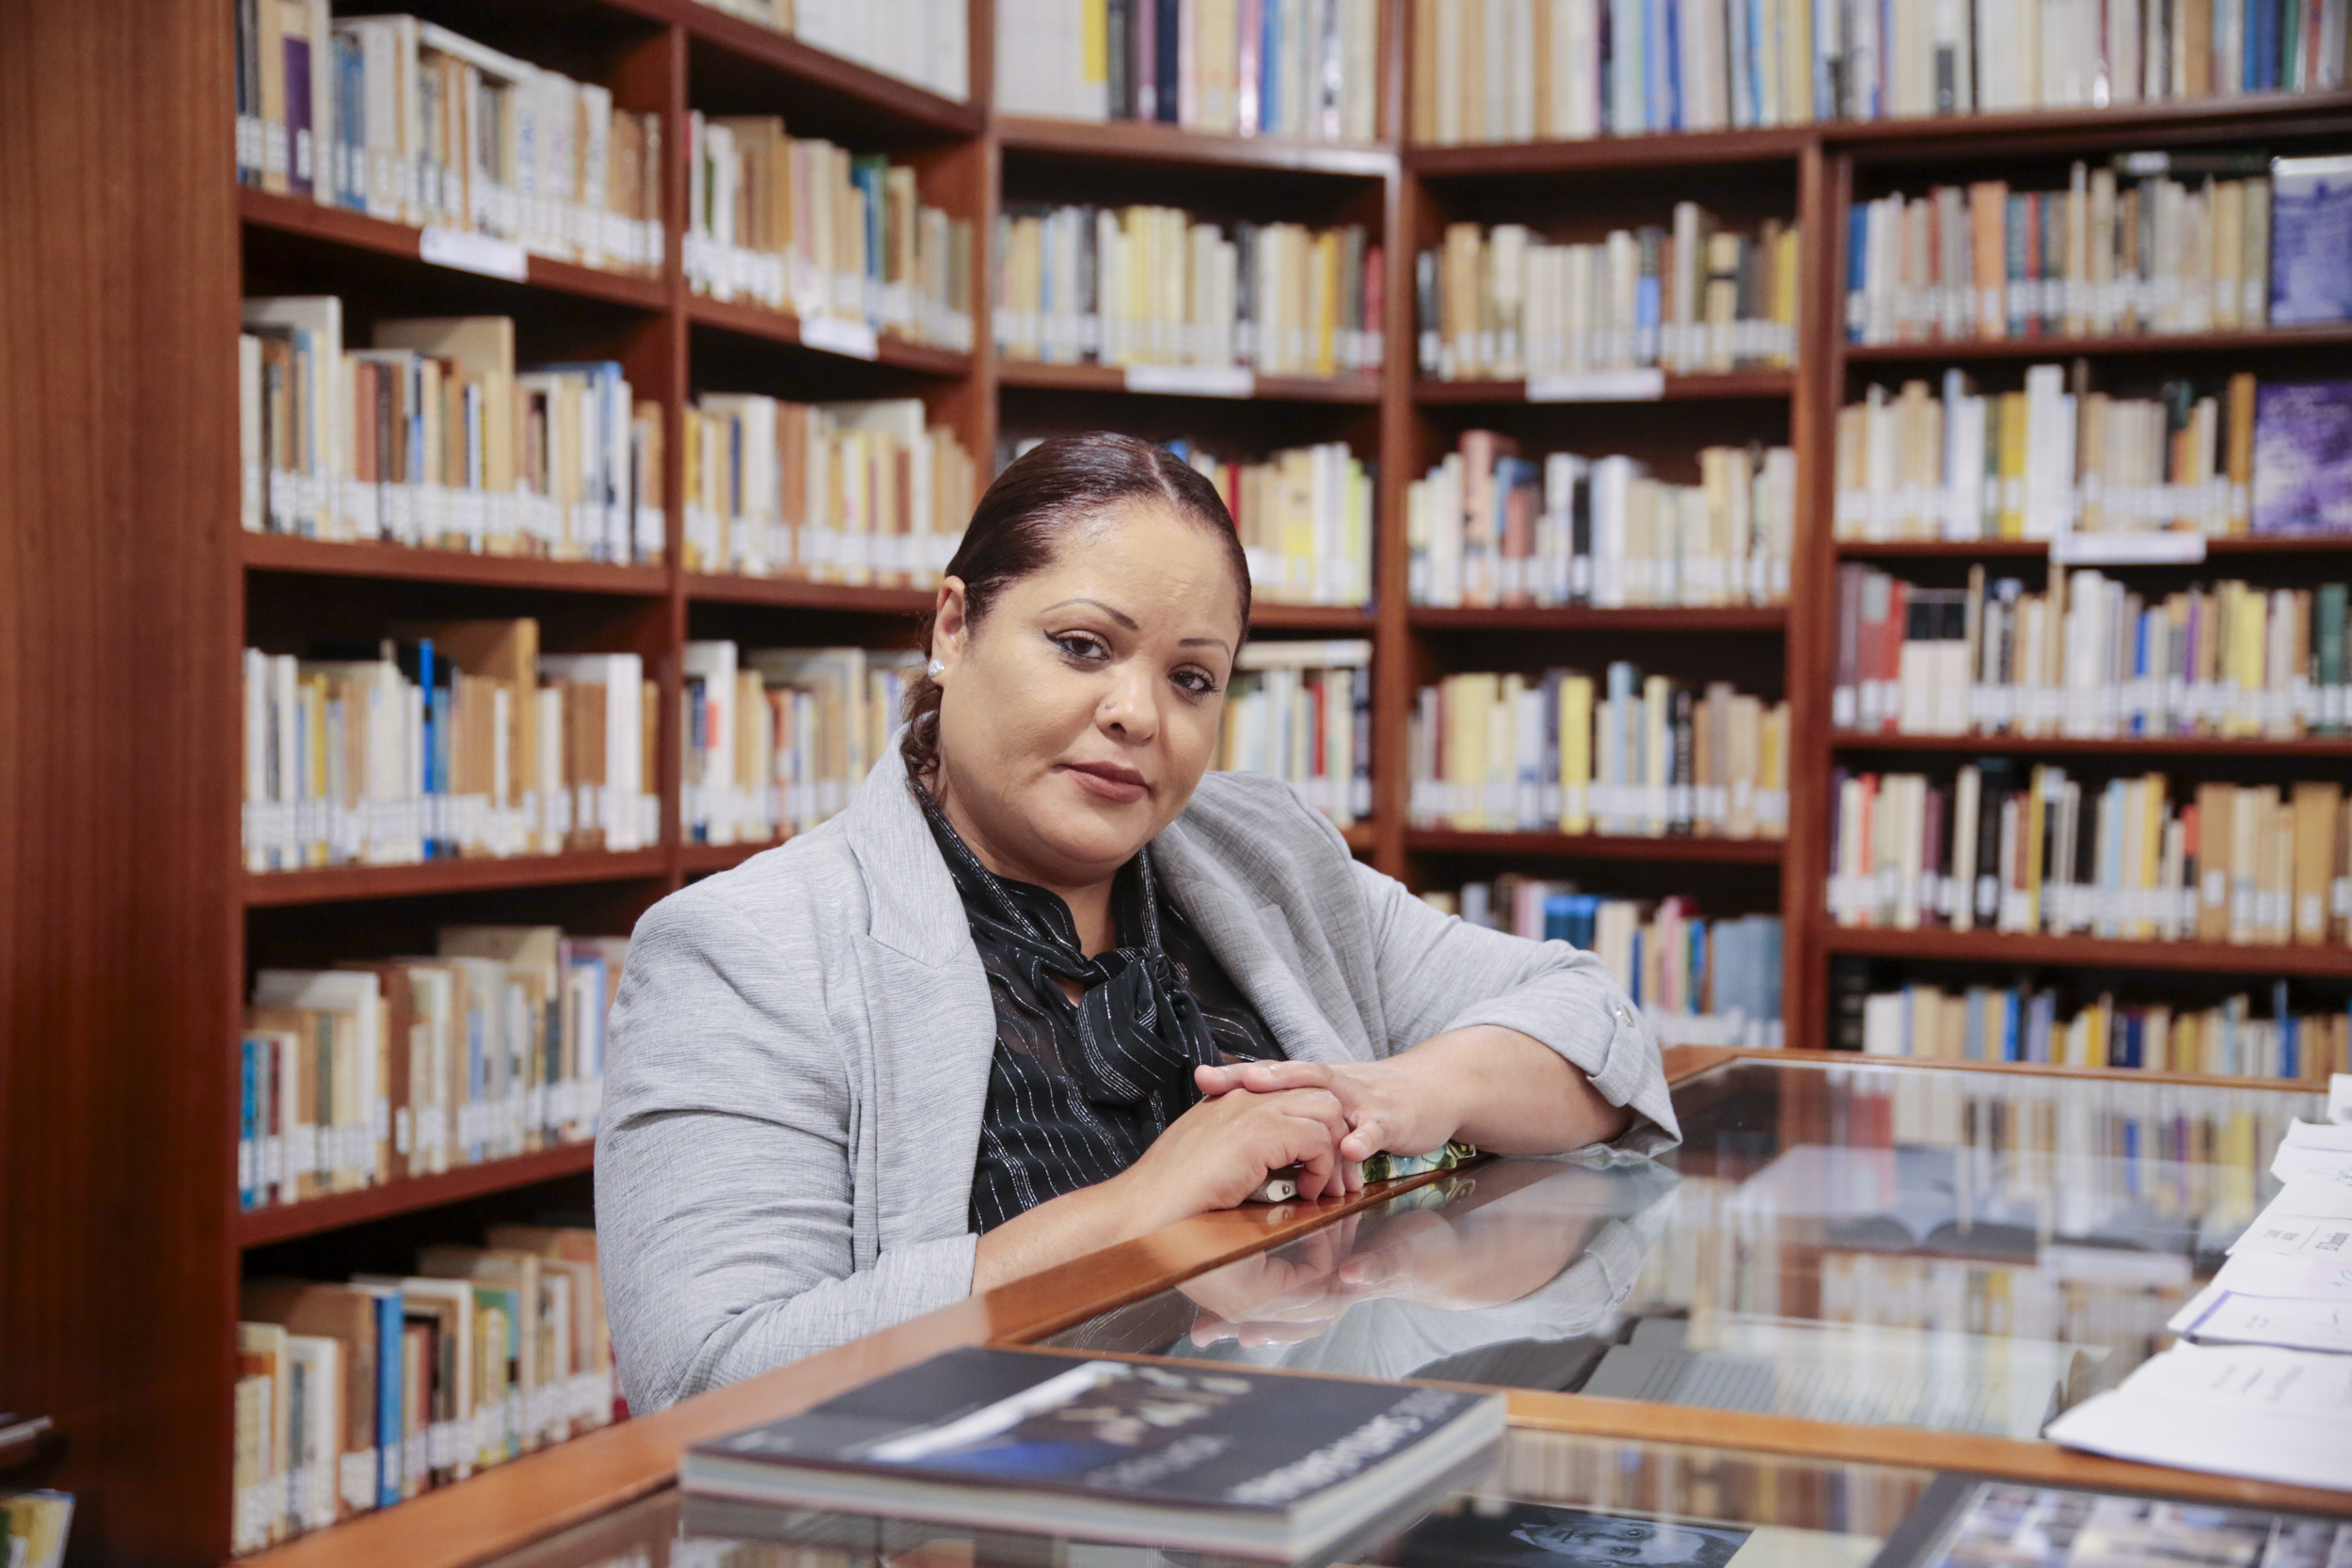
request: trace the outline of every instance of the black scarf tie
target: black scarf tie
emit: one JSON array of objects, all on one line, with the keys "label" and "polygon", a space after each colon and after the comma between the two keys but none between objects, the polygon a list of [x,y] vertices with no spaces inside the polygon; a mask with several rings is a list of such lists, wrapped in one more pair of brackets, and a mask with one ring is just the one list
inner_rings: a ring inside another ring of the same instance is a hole
[{"label": "black scarf tie", "polygon": [[[1192,1078],[1195,1067],[1223,1063],[1195,998],[1177,974],[1162,945],[1157,910],[1157,886],[1147,847],[1129,863],[1136,872],[1134,921],[1117,921],[1120,933],[1140,932],[1141,944],[1117,946],[1089,959],[1074,941],[1074,923],[1066,932],[1031,916],[962,841],[926,791],[915,789],[975,930],[989,935],[1036,969],[1083,988],[1076,1010],[1078,1053],[1066,1065],[1074,1085],[1088,1101],[1110,1107],[1148,1107],[1161,1128],[1200,1098]],[[1035,989],[1041,993],[1062,994],[1038,975]]]}]

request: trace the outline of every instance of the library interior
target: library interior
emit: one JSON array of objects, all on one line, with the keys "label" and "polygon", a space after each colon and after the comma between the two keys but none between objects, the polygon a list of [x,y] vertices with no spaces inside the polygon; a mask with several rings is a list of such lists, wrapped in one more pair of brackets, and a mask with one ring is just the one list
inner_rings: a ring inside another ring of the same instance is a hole
[{"label": "library interior", "polygon": [[1784,1568],[2352,1568],[2352,0],[0,0],[0,1566],[243,1563],[261,1568],[1163,1568],[1202,1564]]}]

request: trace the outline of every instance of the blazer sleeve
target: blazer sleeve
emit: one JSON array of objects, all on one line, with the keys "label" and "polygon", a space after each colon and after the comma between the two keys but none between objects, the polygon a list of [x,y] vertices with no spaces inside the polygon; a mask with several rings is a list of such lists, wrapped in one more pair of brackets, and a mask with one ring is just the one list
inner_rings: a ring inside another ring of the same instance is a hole
[{"label": "blazer sleeve", "polygon": [[599,1247],[612,1335],[625,1395],[642,1412],[789,1362],[968,1296],[977,1238],[966,1233],[888,1249],[858,1267],[851,1203],[852,1099],[843,1034],[829,1024],[827,975],[815,945],[775,942],[713,889],[664,899],[639,923],[612,1018],[596,1173]]},{"label": "blazer sleeve", "polygon": [[1447,1030],[1485,1024],[1507,1027],[1534,1037],[1584,1072],[1604,1098],[1639,1115],[1614,1147],[1638,1154],[1654,1154],[1679,1142],[1679,1129],[1668,1094],[1658,1043],[1621,987],[1597,957],[1560,941],[1536,942],[1473,925],[1437,911],[1395,880],[1352,859],[1347,857],[1370,929],[1383,1019],[1389,1031],[1383,1053],[1394,1053]]}]

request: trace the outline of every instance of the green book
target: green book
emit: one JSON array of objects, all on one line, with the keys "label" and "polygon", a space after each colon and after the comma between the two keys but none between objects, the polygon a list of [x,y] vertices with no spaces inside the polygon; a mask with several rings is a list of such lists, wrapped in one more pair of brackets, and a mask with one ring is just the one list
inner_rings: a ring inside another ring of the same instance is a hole
[{"label": "green book", "polygon": [[2321,585],[2317,591],[2314,614],[2317,671],[2321,696],[2318,729],[2327,735],[2342,734],[2352,720],[2346,709],[2352,703],[2352,693],[2345,690],[2345,643],[2347,587],[2343,581]]}]

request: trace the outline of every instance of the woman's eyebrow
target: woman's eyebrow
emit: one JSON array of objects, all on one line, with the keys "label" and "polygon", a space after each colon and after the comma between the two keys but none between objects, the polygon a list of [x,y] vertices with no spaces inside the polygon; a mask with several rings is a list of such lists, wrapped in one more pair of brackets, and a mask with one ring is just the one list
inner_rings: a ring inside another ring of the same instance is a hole
[{"label": "woman's eyebrow", "polygon": [[1224,649],[1231,654],[1231,644],[1221,639],[1207,637],[1194,637],[1180,640],[1179,646],[1212,645]]},{"label": "woman's eyebrow", "polygon": [[1050,614],[1055,610],[1075,604],[1089,605],[1103,611],[1123,628],[1132,631],[1140,630],[1139,624],[1124,613],[1098,600],[1088,597],[1073,597],[1048,607],[1042,613]]}]

